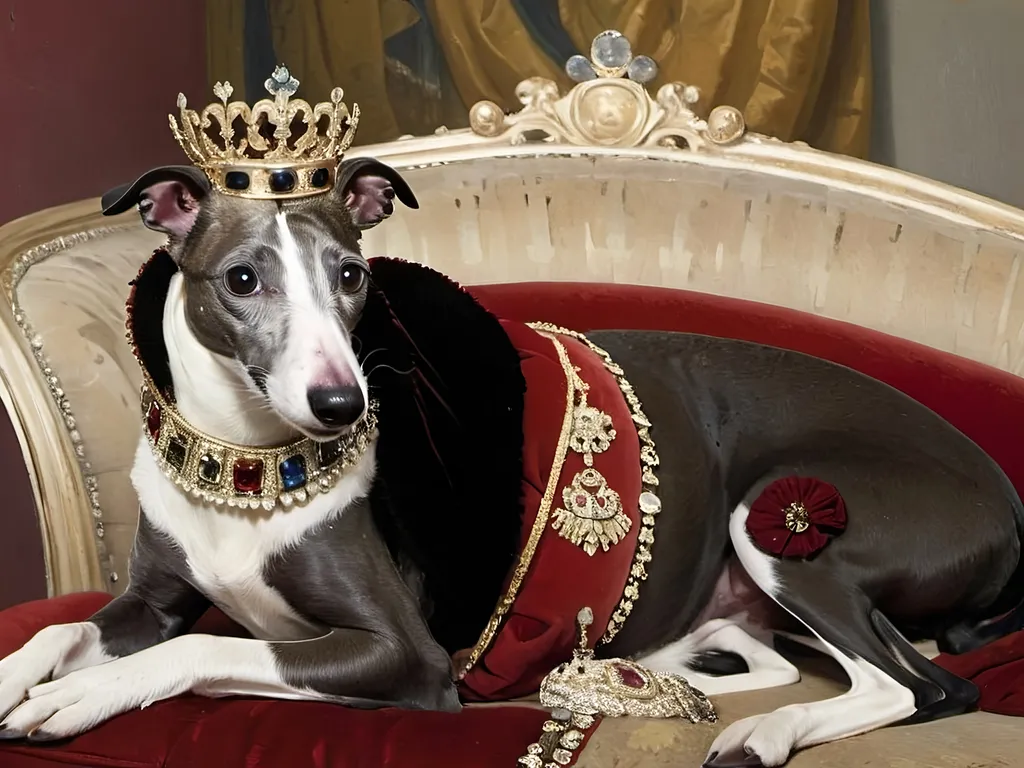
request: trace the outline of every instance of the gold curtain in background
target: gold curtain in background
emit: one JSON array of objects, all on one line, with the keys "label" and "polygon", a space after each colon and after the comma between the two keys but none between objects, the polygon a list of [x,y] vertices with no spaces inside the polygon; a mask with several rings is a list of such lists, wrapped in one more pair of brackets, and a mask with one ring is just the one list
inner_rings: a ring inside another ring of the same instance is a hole
[{"label": "gold curtain in background", "polygon": [[[631,41],[634,53],[650,55],[661,69],[652,91],[664,82],[679,81],[697,86],[703,94],[696,110],[704,115],[720,103],[741,107],[750,129],[788,140],[803,140],[820,149],[862,157],[867,156],[871,113],[871,62],[868,0],[550,0],[557,3],[561,23],[579,51],[588,53],[592,37],[606,29],[618,29]],[[415,90],[416,74],[388,59],[384,41],[419,21],[416,10],[406,0],[268,0],[276,56],[296,73],[306,98],[323,99],[333,85],[341,85],[362,110],[359,144],[390,140],[403,133],[427,133],[441,123],[453,128],[467,125],[467,109],[478,100],[491,99],[507,109],[516,109],[515,84],[530,76],[544,76],[571,88],[560,62],[553,61],[535,41],[509,0],[428,0],[426,7],[456,93],[446,95],[428,87]],[[210,79],[242,83],[243,0],[208,0]]]}]

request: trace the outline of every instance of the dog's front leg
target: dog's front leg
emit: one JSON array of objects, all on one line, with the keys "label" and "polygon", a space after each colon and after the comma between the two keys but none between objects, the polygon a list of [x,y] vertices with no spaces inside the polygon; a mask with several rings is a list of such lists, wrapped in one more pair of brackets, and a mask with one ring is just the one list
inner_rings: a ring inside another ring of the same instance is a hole
[{"label": "dog's front leg", "polygon": [[[171,567],[175,557],[166,557],[160,548],[168,546],[142,517],[134,544],[129,572],[130,582],[127,590],[86,621],[49,626],[40,631],[21,648],[0,661],[0,717],[7,715],[24,700],[30,689],[46,680],[56,680],[76,671],[100,665],[155,645],[188,629],[209,606],[209,602]],[[17,738],[30,732],[8,718],[0,724],[0,738]]]},{"label": "dog's front leg", "polygon": [[304,641],[278,642],[194,634],[182,636],[102,665],[83,669],[30,689],[27,700],[7,717],[9,726],[41,740],[62,738],[78,734],[120,713],[189,691],[208,696],[251,695],[285,699],[323,700],[363,707],[396,706],[409,708],[457,711],[460,705],[448,664],[428,660],[409,642],[392,635],[353,629],[335,629],[318,638]]}]

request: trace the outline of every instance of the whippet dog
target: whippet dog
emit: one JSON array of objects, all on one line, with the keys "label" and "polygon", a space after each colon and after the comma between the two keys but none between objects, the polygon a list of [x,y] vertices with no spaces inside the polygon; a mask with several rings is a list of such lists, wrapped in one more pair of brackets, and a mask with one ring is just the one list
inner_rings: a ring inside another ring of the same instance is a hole
[{"label": "whippet dog", "polygon": [[[983,451],[936,414],[884,384],[838,365],[767,346],[679,333],[604,331],[590,335],[626,370],[658,435],[662,507],[655,555],[640,600],[608,651],[686,678],[709,695],[786,685],[798,681],[798,670],[770,646],[770,630],[794,628],[836,659],[851,680],[850,691],[830,700],[788,706],[730,724],[710,746],[708,764],[782,765],[795,750],[897,723],[928,720],[969,710],[977,703],[976,687],[943,671],[916,651],[911,641],[928,637],[971,643],[975,626],[1015,609],[1024,591],[1020,558],[1022,504],[1005,475]],[[214,696],[235,694],[454,711],[461,707],[450,659],[459,647],[442,647],[428,617],[429,588],[412,578],[416,556],[389,548],[373,522],[374,444],[334,485],[297,513],[220,507],[188,495],[167,479],[143,436],[131,474],[142,509],[125,592],[85,622],[48,627],[0,663],[0,736],[50,740],[80,733],[122,712],[189,691]],[[252,446],[275,445],[304,435],[316,441],[335,439],[365,417],[371,394],[353,333],[367,297],[368,263],[361,254],[359,232],[393,214],[395,199],[415,208],[416,198],[396,171],[372,159],[343,162],[336,188],[326,196],[280,201],[241,200],[212,190],[202,173],[190,167],[159,168],[104,196],[106,214],[138,208],[145,226],[165,234],[174,268],[162,312],[162,331],[178,410],[196,428],[223,441]],[[752,500],[771,480],[788,475],[814,476],[841,487],[851,516],[847,531],[811,561],[779,559],[754,546],[745,524]],[[186,633],[212,603],[250,632],[251,639]],[[794,627],[776,624],[773,605]]]}]

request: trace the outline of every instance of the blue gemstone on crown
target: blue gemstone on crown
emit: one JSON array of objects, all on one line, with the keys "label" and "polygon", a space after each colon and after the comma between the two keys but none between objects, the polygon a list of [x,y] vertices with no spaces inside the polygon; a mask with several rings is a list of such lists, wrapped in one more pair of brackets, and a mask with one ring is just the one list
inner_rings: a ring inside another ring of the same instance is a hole
[{"label": "blue gemstone on crown", "polygon": [[301,455],[296,454],[290,457],[281,462],[279,466],[282,488],[286,491],[294,490],[304,485],[307,480],[307,475],[305,458]]},{"label": "blue gemstone on crown", "polygon": [[321,188],[327,185],[330,179],[330,174],[327,168],[319,168],[311,175],[311,185],[316,188]]},{"label": "blue gemstone on crown", "polygon": [[240,191],[248,189],[250,185],[250,178],[247,173],[239,171],[233,171],[227,173],[225,177],[225,184],[228,189],[236,190]]},{"label": "blue gemstone on crown", "polygon": [[270,176],[270,187],[273,192],[280,193],[286,193],[292,191],[296,184],[296,177],[294,172],[290,170],[279,170],[273,172]]}]

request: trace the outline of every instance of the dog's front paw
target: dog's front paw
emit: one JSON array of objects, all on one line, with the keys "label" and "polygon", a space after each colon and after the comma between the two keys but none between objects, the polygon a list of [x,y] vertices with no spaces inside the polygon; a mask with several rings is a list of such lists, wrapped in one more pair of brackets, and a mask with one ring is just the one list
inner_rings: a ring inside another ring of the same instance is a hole
[{"label": "dog's front paw", "polygon": [[149,674],[131,656],[101,665],[73,672],[59,679],[33,686],[27,693],[27,699],[13,710],[0,726],[4,737],[9,738],[27,737],[32,740],[47,741],[75,736],[117,715],[145,704],[155,698],[153,674]]},{"label": "dog's front paw", "polygon": [[[0,721],[24,700],[30,689],[41,681],[58,676],[75,656],[83,657],[89,653],[90,628],[95,629],[94,625],[78,624],[67,624],[48,627],[42,630],[20,649],[0,661]],[[14,738],[18,735],[5,730],[0,725],[0,738]]]}]

